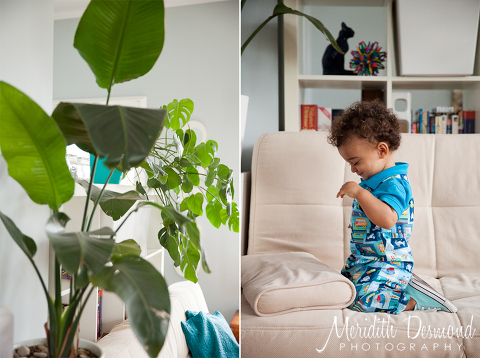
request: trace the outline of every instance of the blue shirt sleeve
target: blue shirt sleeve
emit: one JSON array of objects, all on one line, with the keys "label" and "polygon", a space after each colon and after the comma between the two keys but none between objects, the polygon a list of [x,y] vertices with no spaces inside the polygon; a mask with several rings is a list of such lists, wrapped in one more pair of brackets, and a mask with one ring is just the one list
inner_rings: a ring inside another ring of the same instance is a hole
[{"label": "blue shirt sleeve", "polygon": [[380,200],[384,202],[394,209],[398,216],[397,221],[402,214],[409,206],[409,201],[411,196],[411,192],[410,188],[403,185],[402,181],[397,178],[393,178],[383,183],[377,188],[373,194]]}]

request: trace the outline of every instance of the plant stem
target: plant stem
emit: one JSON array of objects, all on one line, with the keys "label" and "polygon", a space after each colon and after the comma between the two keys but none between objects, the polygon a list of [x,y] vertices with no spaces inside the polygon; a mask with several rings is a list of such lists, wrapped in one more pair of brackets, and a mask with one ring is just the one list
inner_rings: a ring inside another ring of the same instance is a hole
[{"label": "plant stem", "polygon": [[57,339],[58,317],[56,313],[56,309],[53,301],[48,291],[41,275],[33,259],[33,258],[28,257],[33,266],[38,276],[46,297],[48,306],[49,318],[49,336],[48,340],[50,343],[50,357],[55,358],[56,347],[57,343]]},{"label": "plant stem", "polygon": [[272,19],[278,15],[272,15],[266,19],[252,34],[245,42],[242,46],[241,49],[241,53],[242,55],[244,51],[247,46],[259,31]]},{"label": "plant stem", "polygon": [[83,218],[81,230],[82,232],[85,231],[85,226],[87,221],[88,213],[88,207],[91,195],[91,190],[93,183],[97,164],[98,160],[98,155],[96,155],[94,161],[91,172],[91,175],[88,189]]},{"label": "plant stem", "polygon": [[102,188],[100,193],[97,199],[94,204],[94,206],[92,210],[86,231],[89,231],[92,223],[95,211],[102,197],[108,183],[115,169],[112,169],[103,187]]},{"label": "plant stem", "polygon": [[55,301],[57,316],[60,317],[62,312],[61,288],[60,265],[56,256],[55,254]]}]

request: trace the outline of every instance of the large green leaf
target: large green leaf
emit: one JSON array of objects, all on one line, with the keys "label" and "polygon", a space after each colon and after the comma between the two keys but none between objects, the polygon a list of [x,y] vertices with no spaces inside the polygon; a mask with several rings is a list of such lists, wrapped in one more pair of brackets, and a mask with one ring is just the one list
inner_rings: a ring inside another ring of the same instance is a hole
[{"label": "large green leaf", "polygon": [[35,242],[29,237],[23,234],[9,217],[0,212],[0,218],[3,222],[7,230],[11,236],[24,253],[31,259],[32,259],[36,252],[37,248]]},{"label": "large green leaf", "polygon": [[203,214],[203,202],[204,198],[202,194],[201,193],[197,193],[193,195],[191,195],[185,199],[186,203],[187,203],[188,209],[198,216],[202,216]]},{"label": "large green leaf", "polygon": [[158,110],[118,106],[109,106],[80,103],[61,103],[57,106],[52,115],[63,133],[69,144],[76,144],[82,149],[101,158],[107,157],[103,164],[111,170],[116,168],[123,172],[142,163],[148,155],[163,127],[166,111],[161,109]]},{"label": "large green leaf", "polygon": [[[119,219],[134,205],[136,201],[141,200],[145,200],[145,197],[141,196],[137,191],[132,190],[125,193],[119,193],[105,189],[100,200],[100,205],[105,214],[112,217],[115,221]],[[95,203],[101,193],[101,189],[92,184],[91,193],[91,200]],[[87,192],[89,184],[86,180],[79,180],[78,182]]]},{"label": "large green leaf", "polygon": [[241,48],[241,52],[243,55],[244,50],[259,31],[271,20],[277,16],[284,14],[291,14],[305,17],[307,19],[319,30],[323,33],[337,51],[343,54],[343,52],[338,45],[334,38],[331,34],[328,29],[325,28],[321,21],[312,16],[308,15],[296,10],[294,10],[286,6],[282,3],[278,3],[275,7],[272,15],[265,20],[252,34],[244,43]]},{"label": "large green leaf", "polygon": [[195,283],[198,281],[196,273],[197,268],[200,257],[200,248],[195,247],[191,241],[192,240],[186,240],[186,244],[181,249],[181,253],[180,268],[183,273],[185,278]]},{"label": "large green leaf", "polygon": [[[166,219],[174,221],[177,225],[185,228],[188,234],[191,243],[200,251],[200,236],[199,231],[194,221],[178,212],[171,207],[166,207],[150,201],[146,201],[144,202],[140,202],[137,206],[137,210],[143,206],[149,205],[153,206],[162,211],[162,218],[164,215]],[[165,221],[166,221],[164,218],[164,223],[166,226]]]},{"label": "large green leaf", "polygon": [[58,210],[60,206],[71,198],[74,192],[74,181],[71,176],[65,159],[66,151],[66,141],[55,123],[37,104],[26,95],[14,87],[4,82],[0,82],[0,140],[1,152],[8,165],[9,175],[17,181],[22,186],[33,201],[39,204],[48,204],[52,210]]},{"label": "large green leaf", "polygon": [[163,0],[107,0],[92,0],[85,11],[78,25],[75,36],[74,45],[90,67],[96,77],[97,84],[102,88],[106,88],[110,94],[111,86],[116,83],[120,83],[134,79],[144,75],[153,67],[162,50],[164,42],[164,5]]},{"label": "large green leaf", "polygon": [[222,206],[218,201],[213,201],[215,202],[209,202],[206,207],[206,215],[211,224],[218,229],[221,225],[222,223],[220,215],[220,211],[221,211],[223,207]]},{"label": "large green leaf", "polygon": [[176,267],[180,265],[180,256],[179,247],[180,243],[177,237],[177,228],[175,224],[170,224],[172,225],[165,226],[159,231],[158,236],[161,245],[166,248]]},{"label": "large green leaf", "polygon": [[115,243],[112,253],[112,257],[114,258],[118,258],[122,256],[130,255],[135,256],[140,256],[141,252],[141,248],[136,241],[132,239],[128,239],[123,241],[119,243]]},{"label": "large green leaf", "polygon": [[169,295],[166,283],[163,277],[151,264],[139,257],[129,256],[124,256],[117,259],[112,260],[114,266],[105,268],[92,280],[94,284],[116,293],[125,303],[127,313],[133,330],[138,339],[150,357],[157,357],[163,345],[167,331],[169,321],[170,307]]},{"label": "large green leaf", "polygon": [[111,238],[115,233],[113,230],[107,227],[98,230],[87,232],[66,232],[64,227],[68,217],[63,213],[56,213],[50,217],[45,228],[56,255],[59,261],[65,268],[71,274],[77,273],[78,269],[85,263],[95,272],[100,271],[109,260],[115,241]]}]

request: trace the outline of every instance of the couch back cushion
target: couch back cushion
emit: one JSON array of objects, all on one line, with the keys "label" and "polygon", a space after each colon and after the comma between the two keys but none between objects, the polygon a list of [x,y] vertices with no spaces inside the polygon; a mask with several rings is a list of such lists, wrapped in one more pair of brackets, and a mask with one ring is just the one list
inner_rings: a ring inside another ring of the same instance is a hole
[{"label": "couch back cushion", "polygon": [[[340,270],[349,254],[350,231],[349,227],[352,199],[346,196],[342,199],[335,196],[345,181],[360,181],[359,177],[352,173],[336,148],[327,143],[327,133],[307,131],[303,132],[275,132],[262,135],[256,142],[252,160],[252,173],[248,254],[275,253],[291,251],[309,252],[335,270]],[[403,134],[401,147],[394,155],[395,161],[409,163],[409,177],[415,202],[415,215],[413,233],[410,239],[416,273],[437,277],[456,272],[480,271],[473,263],[480,249],[480,134],[456,135],[429,135]]]}]

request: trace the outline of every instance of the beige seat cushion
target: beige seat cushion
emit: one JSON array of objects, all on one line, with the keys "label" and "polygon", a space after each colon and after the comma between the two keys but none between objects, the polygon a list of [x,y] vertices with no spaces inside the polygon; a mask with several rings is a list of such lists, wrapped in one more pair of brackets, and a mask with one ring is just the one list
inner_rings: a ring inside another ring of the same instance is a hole
[{"label": "beige seat cushion", "polygon": [[318,309],[335,309],[347,307],[355,299],[355,288],[352,282],[320,261],[311,254],[304,252],[289,252],[278,254],[250,255],[242,256],[242,283],[243,293],[257,315],[262,316],[268,316],[303,310]]},{"label": "beige seat cushion", "polygon": [[[287,358],[294,357],[348,357],[353,356],[361,358],[382,357],[394,358],[401,357],[415,358],[432,357],[478,358],[480,350],[480,273],[446,275],[440,279],[421,275],[421,277],[455,304],[459,311],[455,314],[444,312],[405,311],[397,315],[382,313],[368,313],[358,312],[347,309],[298,311],[277,316],[259,317],[254,311],[244,296],[242,296],[241,349],[243,358],[267,357]],[[434,337],[434,330],[448,336]],[[463,333],[464,337],[457,337],[457,332]],[[447,331],[454,335],[450,339]]]}]

